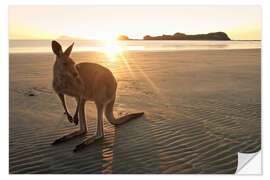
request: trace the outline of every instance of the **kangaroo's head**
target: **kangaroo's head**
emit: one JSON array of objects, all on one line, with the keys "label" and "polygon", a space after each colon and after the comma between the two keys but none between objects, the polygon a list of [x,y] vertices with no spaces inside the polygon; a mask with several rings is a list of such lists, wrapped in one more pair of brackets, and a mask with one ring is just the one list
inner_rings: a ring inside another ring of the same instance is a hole
[{"label": "kangaroo's head", "polygon": [[78,79],[79,77],[79,73],[76,67],[75,68],[75,63],[70,57],[70,56],[74,43],[72,43],[63,53],[61,45],[56,41],[52,41],[52,49],[54,53],[56,56],[55,66],[57,67],[57,71],[59,71],[63,74],[72,78]]}]

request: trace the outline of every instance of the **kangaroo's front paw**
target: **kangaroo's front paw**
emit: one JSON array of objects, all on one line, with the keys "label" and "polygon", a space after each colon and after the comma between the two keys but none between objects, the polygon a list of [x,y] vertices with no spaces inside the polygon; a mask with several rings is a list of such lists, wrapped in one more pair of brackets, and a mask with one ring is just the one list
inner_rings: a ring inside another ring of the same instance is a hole
[{"label": "kangaroo's front paw", "polygon": [[73,123],[73,119],[71,115],[70,114],[65,112],[64,114],[66,114],[68,119],[70,123]]},{"label": "kangaroo's front paw", "polygon": [[73,121],[75,125],[78,125],[78,120],[79,122],[78,115],[76,115],[73,117]]}]

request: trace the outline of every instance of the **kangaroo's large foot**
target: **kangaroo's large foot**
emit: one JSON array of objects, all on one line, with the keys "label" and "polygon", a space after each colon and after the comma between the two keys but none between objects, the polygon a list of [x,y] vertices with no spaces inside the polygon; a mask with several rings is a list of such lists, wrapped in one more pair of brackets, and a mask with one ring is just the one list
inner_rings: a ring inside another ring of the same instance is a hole
[{"label": "kangaroo's large foot", "polygon": [[83,149],[89,145],[100,139],[103,139],[103,135],[95,135],[86,140],[82,143],[76,146],[73,151],[76,152]]},{"label": "kangaroo's large foot", "polygon": [[64,142],[65,142],[74,138],[85,134],[87,132],[83,132],[79,130],[80,131],[76,131],[70,134],[64,136],[56,140],[51,144],[54,145]]}]

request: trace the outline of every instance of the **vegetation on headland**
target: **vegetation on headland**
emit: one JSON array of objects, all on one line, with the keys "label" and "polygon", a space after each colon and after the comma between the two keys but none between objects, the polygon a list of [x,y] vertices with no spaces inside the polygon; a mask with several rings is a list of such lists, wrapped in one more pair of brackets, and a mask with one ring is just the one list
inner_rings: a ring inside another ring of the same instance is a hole
[{"label": "vegetation on headland", "polygon": [[[215,32],[204,34],[186,35],[187,34],[177,32],[173,35],[152,36],[148,35],[144,36],[142,40],[231,40],[225,32]],[[141,40],[139,39],[131,39],[127,36],[124,35],[120,35],[115,39],[120,40]]]}]

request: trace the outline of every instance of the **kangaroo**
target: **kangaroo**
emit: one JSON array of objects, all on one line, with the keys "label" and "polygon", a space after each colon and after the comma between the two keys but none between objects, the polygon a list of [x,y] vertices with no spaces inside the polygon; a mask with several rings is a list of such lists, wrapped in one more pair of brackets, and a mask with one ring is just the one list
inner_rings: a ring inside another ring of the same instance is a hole
[{"label": "kangaroo", "polygon": [[[133,113],[117,118],[114,117],[113,110],[113,106],[115,101],[116,95],[117,83],[115,78],[110,70],[98,64],[85,62],[76,64],[70,57],[74,42],[63,52],[60,44],[56,41],[52,41],[52,48],[53,52],[56,56],[56,58],[53,69],[53,88],[61,101],[68,119],[72,123],[76,125],[80,122],[80,129],[70,134],[64,136],[54,141],[52,145],[67,141],[73,138],[87,133],[87,125],[85,117],[85,107],[86,101],[94,101],[97,109],[97,127],[96,134],[75,147],[74,152],[75,152],[104,137],[103,124],[103,116],[104,112],[108,121],[113,125],[120,125],[132,119],[142,116],[145,112]],[[75,114],[73,118],[68,111],[65,101],[65,95],[75,97],[77,105]]]}]

